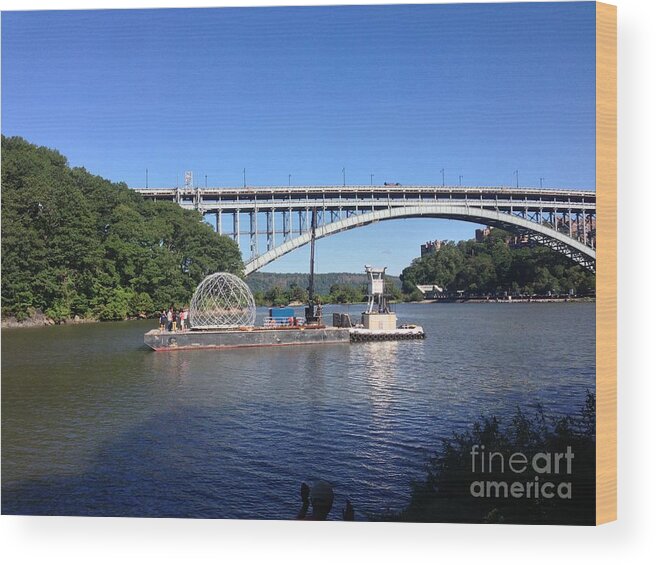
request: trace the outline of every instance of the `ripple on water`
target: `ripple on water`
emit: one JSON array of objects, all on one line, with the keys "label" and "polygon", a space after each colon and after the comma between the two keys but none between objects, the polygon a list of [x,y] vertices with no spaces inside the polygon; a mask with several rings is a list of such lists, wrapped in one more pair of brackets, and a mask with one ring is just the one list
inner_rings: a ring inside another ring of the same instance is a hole
[{"label": "ripple on water", "polygon": [[3,512],[12,513],[278,518],[292,518],[298,509],[300,481],[324,478],[334,483],[339,510],[349,497],[360,512],[373,513],[402,507],[409,499],[409,480],[420,476],[427,457],[454,431],[466,430],[477,416],[494,413],[507,418],[519,405],[529,410],[539,402],[561,414],[578,410],[588,389],[594,390],[595,360],[595,304],[526,305],[399,305],[399,318],[423,324],[428,334],[426,341],[218,352],[204,351],[155,354],[141,347],[142,335],[152,323],[136,322],[2,332]]}]

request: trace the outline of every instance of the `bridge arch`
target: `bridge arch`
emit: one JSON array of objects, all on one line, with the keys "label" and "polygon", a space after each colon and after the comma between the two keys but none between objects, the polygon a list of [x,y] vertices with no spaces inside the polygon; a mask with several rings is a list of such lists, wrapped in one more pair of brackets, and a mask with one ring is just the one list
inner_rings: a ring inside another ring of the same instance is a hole
[{"label": "bridge arch", "polygon": [[[595,272],[596,254],[595,249],[551,227],[505,212],[469,206],[436,205],[410,206],[377,210],[359,214],[321,225],[316,228],[316,239],[386,220],[409,218],[435,218],[459,220],[488,225],[516,233],[526,234],[539,244],[545,245],[567,256],[591,271]],[[306,232],[286,241],[262,254],[245,262],[245,275],[250,274],[290,252],[309,243],[311,238],[310,232]]]}]

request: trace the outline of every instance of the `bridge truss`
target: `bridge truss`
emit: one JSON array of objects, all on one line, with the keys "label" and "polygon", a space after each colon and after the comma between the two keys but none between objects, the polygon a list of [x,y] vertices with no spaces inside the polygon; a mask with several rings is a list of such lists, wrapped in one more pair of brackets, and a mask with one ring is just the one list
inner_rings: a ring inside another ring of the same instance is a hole
[{"label": "bridge truss", "polygon": [[222,234],[230,236],[239,244],[245,259],[245,272],[249,274],[310,241],[311,216],[313,208],[318,210],[317,239],[380,221],[407,218],[440,218],[460,220],[501,228],[517,235],[524,241],[547,246],[565,255],[575,262],[594,272],[596,256],[596,195],[594,191],[554,189],[475,187],[399,186],[379,186],[263,187],[227,188],[135,188],[144,198],[177,202],[181,207],[198,210]]}]

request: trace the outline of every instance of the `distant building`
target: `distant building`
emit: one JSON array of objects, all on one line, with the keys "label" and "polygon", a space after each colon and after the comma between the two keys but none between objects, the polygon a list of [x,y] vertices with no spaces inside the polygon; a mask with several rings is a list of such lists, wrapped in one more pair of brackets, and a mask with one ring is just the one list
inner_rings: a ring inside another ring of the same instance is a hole
[{"label": "distant building", "polygon": [[[555,227],[561,233],[571,236],[580,240],[585,236],[586,242],[594,247],[596,244],[596,217],[586,217],[585,224],[582,216],[572,215],[571,222],[571,227],[568,220],[558,217],[555,218]],[[504,239],[505,243],[511,248],[519,248],[532,245],[529,235],[527,233],[519,235],[508,234]],[[482,243],[492,234],[493,227],[488,226],[484,228],[475,230],[475,238],[477,243]]]},{"label": "distant building", "polygon": [[506,238],[506,244],[511,248],[518,248],[525,247],[531,245],[531,241],[528,234],[524,234],[520,235],[512,235]]},{"label": "distant building", "polygon": [[435,284],[430,285],[416,285],[418,290],[422,293],[425,299],[436,299],[439,295],[443,294],[444,290],[443,288]]},{"label": "distant building", "polygon": [[[511,248],[518,248],[530,245],[530,239],[528,234],[515,235],[513,234],[508,234],[504,239],[507,246]],[[487,225],[484,229],[475,229],[475,239],[477,243],[483,243],[491,234],[494,228]]]},{"label": "distant building", "polygon": [[422,257],[428,254],[437,252],[445,243],[446,245],[446,240],[435,240],[433,241],[428,241],[424,244],[421,245],[421,255]]},{"label": "distant building", "polygon": [[475,239],[477,243],[482,243],[490,234],[492,230],[492,228],[488,226],[484,227],[486,228],[480,229],[476,229],[475,232]]}]

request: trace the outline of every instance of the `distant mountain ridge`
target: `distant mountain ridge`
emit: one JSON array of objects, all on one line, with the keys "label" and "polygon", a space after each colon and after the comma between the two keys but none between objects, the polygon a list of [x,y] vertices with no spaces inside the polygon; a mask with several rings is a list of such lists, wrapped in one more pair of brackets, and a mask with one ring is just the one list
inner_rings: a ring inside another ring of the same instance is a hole
[{"label": "distant mountain ridge", "polygon": [[[278,273],[256,272],[247,276],[246,281],[253,293],[257,292],[261,292],[265,293],[272,288],[276,286],[286,289],[291,285],[295,283],[300,289],[307,289],[309,282],[309,275],[306,273]],[[367,282],[367,277],[365,273],[358,273],[337,272],[333,273],[327,273],[315,274],[315,291],[319,294],[329,294],[330,288],[333,284],[356,286],[365,285]],[[401,283],[399,277],[390,276],[389,278],[400,289]]]}]

